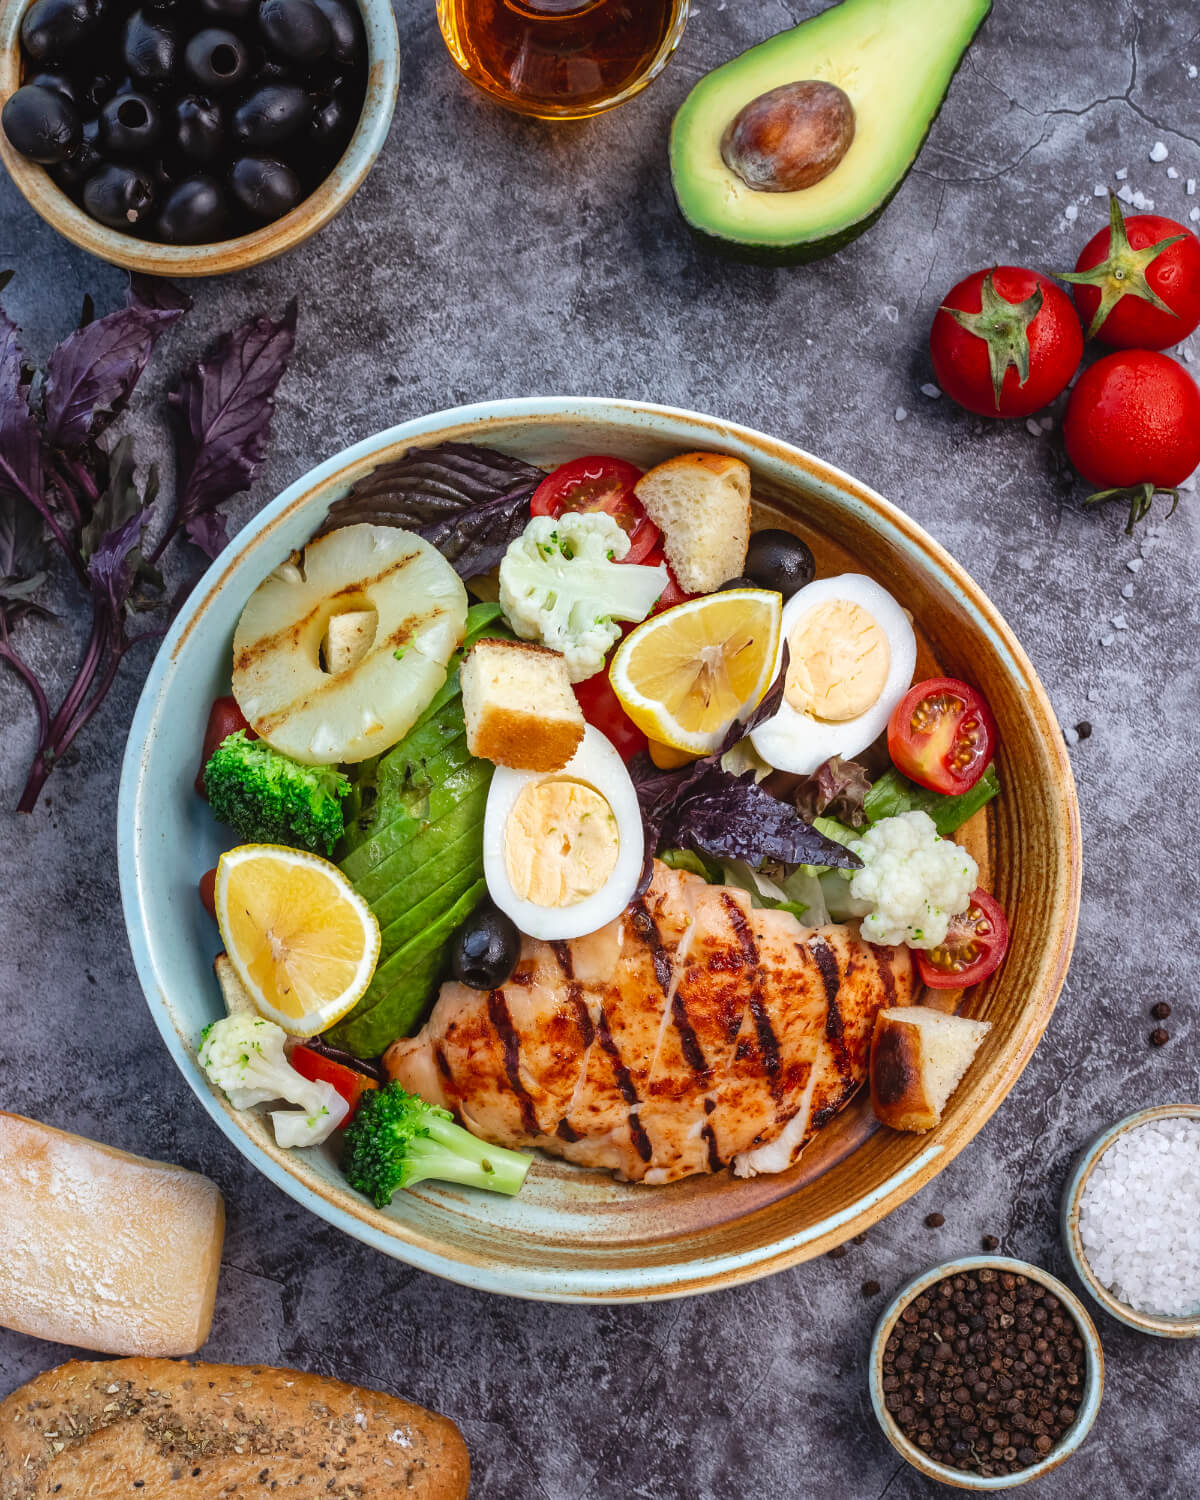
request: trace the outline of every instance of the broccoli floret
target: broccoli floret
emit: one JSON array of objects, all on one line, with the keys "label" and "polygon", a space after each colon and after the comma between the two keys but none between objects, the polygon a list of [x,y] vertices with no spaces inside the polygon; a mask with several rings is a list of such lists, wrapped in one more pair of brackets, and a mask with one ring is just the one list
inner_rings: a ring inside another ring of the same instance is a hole
[{"label": "broccoli floret", "polygon": [[330,854],[345,830],[341,800],[350,791],[350,782],[336,767],[303,765],[269,747],[263,740],[249,740],[241,729],[224,739],[204,766],[204,788],[215,818],[233,827],[243,842],[286,844]]},{"label": "broccoli floret", "polygon": [[221,1019],[204,1029],[198,1059],[213,1083],[225,1091],[235,1109],[241,1110],[274,1100],[284,1100],[300,1109],[270,1112],[277,1142],[282,1147],[317,1145],[328,1139],[348,1113],[348,1102],[328,1083],[308,1080],[292,1067],[285,1054],[286,1033],[280,1027],[262,1017],[241,1013]]},{"label": "broccoli floret", "polygon": [[451,1181],[512,1196],[519,1193],[532,1159],[527,1155],[488,1144],[458,1125],[449,1111],[429,1104],[394,1081],[381,1090],[366,1093],[354,1118],[346,1130],[343,1169],[349,1184],[381,1208],[388,1205],[396,1192],[428,1179]]}]

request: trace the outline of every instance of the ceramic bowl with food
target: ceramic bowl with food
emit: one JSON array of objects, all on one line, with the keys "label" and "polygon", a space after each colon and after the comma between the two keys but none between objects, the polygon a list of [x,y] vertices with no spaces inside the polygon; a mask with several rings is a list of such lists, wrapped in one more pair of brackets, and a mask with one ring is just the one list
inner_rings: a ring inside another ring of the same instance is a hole
[{"label": "ceramic bowl with food", "polygon": [[[1000,1492],[1038,1479],[1064,1462],[1082,1445],[1097,1415],[1105,1381],[1103,1352],[1095,1326],[1080,1300],[1058,1279],[1030,1263],[993,1254],[960,1258],[931,1268],[906,1284],[882,1313],[873,1335],[868,1376],[872,1407],[885,1434],[894,1447],[918,1472],[947,1486],[980,1492]],[[935,1461],[906,1435],[888,1407],[885,1388],[884,1354],[894,1329],[912,1302],[948,1278],[979,1271],[1020,1275],[1046,1289],[1059,1303],[1075,1324],[1083,1346],[1084,1379],[1072,1422],[1056,1443],[1037,1461],[1012,1473],[986,1475]]]},{"label": "ceramic bowl with food", "polygon": [[[399,45],[393,9],[388,0],[354,0],[363,21],[356,52],[366,49],[363,104],[348,141],[326,175],[296,203],[294,187],[287,212],[280,205],[263,213],[283,214],[255,228],[253,217],[239,226],[234,236],[205,243],[169,243],[108,227],[56,183],[48,169],[18,152],[4,131],[0,129],[0,158],[26,201],[49,224],[72,243],[106,261],[129,270],[162,277],[192,277],[225,274],[246,269],[278,257],[309,239],[347,205],[372,167],[386,139],[395,106],[400,68]],[[7,101],[36,74],[37,64],[23,55],[21,31],[31,0],[0,0],[0,101]],[[166,130],[168,103],[148,85],[143,90],[152,112],[161,113]],[[244,149],[258,160],[277,154],[283,148],[260,144]],[[146,123],[140,94],[133,107],[143,111],[138,123]],[[347,124],[337,138],[338,148],[346,137]],[[233,101],[237,90],[218,96]]]},{"label": "ceramic bowl with food", "polygon": [[[1081,1231],[1081,1211],[1087,1186],[1101,1160],[1112,1147],[1146,1125],[1180,1119],[1200,1121],[1200,1104],[1175,1104],[1147,1108],[1129,1115],[1100,1133],[1084,1148],[1064,1186],[1061,1208],[1062,1236],[1073,1268],[1088,1291],[1103,1310],[1119,1321],[1140,1332],[1166,1338],[1181,1339],[1200,1337],[1200,1314],[1172,1316],[1144,1311],[1121,1299],[1101,1281],[1089,1259]],[[1170,1264],[1170,1257],[1156,1251],[1150,1259],[1161,1264]]]},{"label": "ceramic bowl with food", "polygon": [[[379,434],[319,465],[285,491],[243,530],[193,591],[161,647],[131,728],[123,771],[119,813],[120,872],[128,931],[143,988],[172,1056],[220,1127],[271,1180],[337,1227],[424,1269],[485,1289],[546,1300],[668,1298],[726,1287],[817,1256],[876,1221],[919,1189],[967,1144],[1013,1087],[1048,1022],[1071,956],[1079,901],[1080,845],[1075,792],[1061,734],[1032,666],[997,611],[962,569],[914,523],[856,480],[808,454],[750,429],[689,412],[640,403],[584,398],[531,398],[482,404],[424,417]],[[425,1183],[380,1211],[346,1186],[332,1150],[281,1151],[262,1117],[232,1110],[196,1060],[199,1032],[221,1012],[210,967],[220,939],[196,896],[196,881],[229,843],[191,787],[210,703],[229,689],[234,630],[253,591],[321,527],[330,505],[383,463],[447,442],[483,445],[547,469],[588,454],[615,454],[642,468],[697,450],[745,462],[752,478],[752,528],[783,528],[809,543],[819,575],[850,573],[881,579],[915,622],[917,678],[945,673],[969,679],[986,696],[999,727],[998,773],[1004,791],[958,835],[979,865],[979,881],[1007,911],[1013,937],[1004,966],[962,1001],[962,1013],[992,1024],[937,1129],[922,1135],[877,1129],[865,1090],[835,1117],[789,1170],[740,1179],[724,1169],[655,1187],[615,1180],[605,1172],[538,1155],[518,1198]]]}]

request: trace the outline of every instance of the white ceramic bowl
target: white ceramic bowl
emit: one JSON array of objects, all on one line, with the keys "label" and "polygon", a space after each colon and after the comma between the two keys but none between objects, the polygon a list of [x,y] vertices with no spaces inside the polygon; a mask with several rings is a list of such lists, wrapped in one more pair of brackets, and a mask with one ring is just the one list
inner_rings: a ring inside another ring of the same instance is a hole
[{"label": "white ceramic bowl", "polygon": [[[978,587],[932,539],[875,493],[818,459],[754,431],[694,413],[630,402],[550,397],[495,402],[427,416],[368,439],[306,473],[237,535],[192,592],[160,648],[131,728],[123,769],[118,817],[120,874],[129,938],[143,989],[175,1062],[224,1132],[274,1183],[335,1226],[419,1267],[480,1288],[535,1298],[581,1300],[673,1297],[732,1285],[817,1256],[876,1221],[935,1175],[978,1131],[1021,1074],[1049,1018],[1071,955],[1079,897],[1080,857],[1077,808],[1062,736],[1036,675],[1011,632]],[[830,1122],[792,1170],[741,1182],[725,1171],[657,1188],[618,1183],[605,1174],[539,1156],[518,1199],[425,1183],[380,1212],[346,1186],[332,1151],[281,1152],[259,1114],[233,1111],[196,1063],[198,1033],[220,1010],[210,966],[220,938],[197,900],[196,881],[228,841],[191,788],[209,704],[229,687],[232,633],[245,602],[259,582],[320,526],[329,504],[365,474],[408,449],[450,440],[489,444],[548,466],[591,452],[614,452],[646,467],[681,451],[710,450],[738,455],[752,467],[757,525],[790,525],[812,544],[823,572],[868,571],[880,577],[913,614],[921,646],[917,675],[969,675],[987,696],[1000,724],[1002,795],[964,832],[982,877],[1007,910],[1015,937],[1002,970],[970,993],[966,1013],[994,1024],[937,1131],[921,1137],[876,1129],[864,1095]]]},{"label": "white ceramic bowl", "polygon": [[[1029,1263],[1001,1256],[983,1255],[957,1259],[934,1267],[913,1279],[899,1292],[880,1317],[873,1336],[869,1372],[870,1397],[876,1417],[892,1445],[917,1471],[948,1486],[979,1492],[998,1492],[1024,1485],[1058,1467],[1082,1445],[1098,1413],[1104,1382],[1104,1355],[1094,1323],[1080,1300],[1057,1278]],[[885,1404],[883,1357],[888,1338],[907,1305],[919,1295],[949,1276],[988,1268],[1020,1274],[1040,1284],[1060,1299],[1078,1326],[1085,1350],[1086,1380],[1073,1424],[1041,1461],[1015,1474],[986,1476],[955,1469],[932,1460],[904,1434]]]},{"label": "white ceramic bowl", "polygon": [[1169,1317],[1142,1312],[1117,1298],[1096,1276],[1087,1258],[1080,1232],[1080,1213],[1083,1194],[1089,1177],[1103,1155],[1120,1137],[1152,1121],[1176,1117],[1200,1119],[1200,1104],[1177,1104],[1147,1108],[1127,1116],[1099,1134],[1085,1147],[1065,1184],[1061,1205],[1062,1236],[1073,1268],[1091,1295],[1104,1311],[1128,1326],[1142,1332],[1165,1338],[1186,1339],[1200,1337],[1200,1313],[1189,1317]]}]

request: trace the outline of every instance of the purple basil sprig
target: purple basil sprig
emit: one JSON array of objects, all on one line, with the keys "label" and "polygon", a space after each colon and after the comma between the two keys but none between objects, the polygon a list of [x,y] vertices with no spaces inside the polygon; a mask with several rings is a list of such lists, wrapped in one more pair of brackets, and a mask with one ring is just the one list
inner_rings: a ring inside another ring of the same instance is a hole
[{"label": "purple basil sprig", "polygon": [[530,517],[529,497],[546,476],[544,471],[510,455],[468,444],[447,443],[430,448],[411,450],[400,459],[376,469],[355,485],[348,495],[333,504],[321,533],[358,523],[398,526],[415,532],[435,546],[465,580],[496,568],[510,543],[520,536]]},{"label": "purple basil sprig", "polygon": [[[107,447],[101,439],[128,402],[162,334],[188,310],[191,300],[166,283],[133,278],[127,307],[96,320],[88,301],[79,327],[53,351],[40,380],[26,371],[15,325],[0,307],[0,658],[26,683],[38,715],[39,744],[17,809],[31,812],[50,773],[102,703],[127,653],[140,642],[162,635],[165,624],[134,631],[130,622],[146,610],[173,611],[163,599],[163,580],[155,565],[172,538],[183,530],[206,551],[225,534],[219,507],[251,482],[265,454],[276,390],[294,345],[295,304],[280,323],[257,317],[225,337],[180,380],[178,399],[187,420],[176,503],[159,543],[147,557],[145,540],[155,514],[159,480],[153,467],[139,484],[131,437]],[[47,567],[47,533],[66,559],[92,605],[92,628],[73,682],[53,712],[43,685],[13,644],[12,630],[29,615],[50,613],[35,598]]]}]

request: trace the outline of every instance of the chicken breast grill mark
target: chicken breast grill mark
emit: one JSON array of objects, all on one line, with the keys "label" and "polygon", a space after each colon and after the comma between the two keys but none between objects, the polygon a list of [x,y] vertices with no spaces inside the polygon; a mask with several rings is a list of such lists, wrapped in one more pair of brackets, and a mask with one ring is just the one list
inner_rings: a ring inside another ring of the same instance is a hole
[{"label": "chicken breast grill mark", "polygon": [[855,925],[806,929],[790,913],[752,908],[747,894],[655,862],[652,882],[641,900],[601,931],[570,942],[524,940],[518,966],[507,984],[488,993],[447,982],[423,1031],[393,1044],[384,1058],[390,1076],[432,1101],[453,1109],[472,1132],[503,1145],[529,1147],[652,1185],[732,1166],[739,1175],[784,1170],[865,1080],[870,1035],[878,1009],[910,1000],[914,981],[907,949],[881,949],[864,942]]}]

